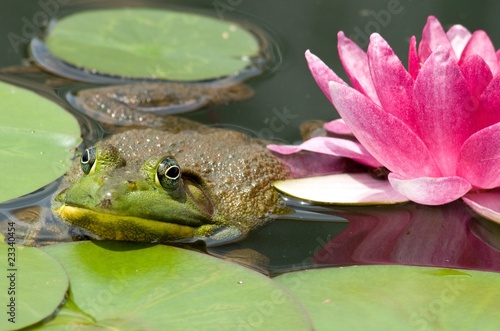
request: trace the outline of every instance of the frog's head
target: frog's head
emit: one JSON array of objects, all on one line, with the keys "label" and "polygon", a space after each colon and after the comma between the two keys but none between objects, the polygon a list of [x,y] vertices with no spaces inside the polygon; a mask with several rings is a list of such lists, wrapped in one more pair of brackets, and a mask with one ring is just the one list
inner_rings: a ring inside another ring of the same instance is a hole
[{"label": "frog's head", "polygon": [[[197,174],[182,168],[173,157],[166,155],[149,156],[127,161],[114,146],[105,142],[100,142],[96,145],[84,151],[79,161],[81,175],[70,182],[70,186],[55,197],[54,212],[66,221],[93,232],[103,239],[141,241],[165,241],[206,235],[223,223],[216,216],[215,208],[202,180]],[[143,154],[149,154],[145,150]]]}]

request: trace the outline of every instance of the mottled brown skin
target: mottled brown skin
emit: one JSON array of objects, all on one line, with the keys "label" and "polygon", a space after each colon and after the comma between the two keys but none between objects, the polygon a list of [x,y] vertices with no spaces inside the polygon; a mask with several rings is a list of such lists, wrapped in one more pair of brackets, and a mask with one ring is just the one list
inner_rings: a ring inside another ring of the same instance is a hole
[{"label": "mottled brown skin", "polygon": [[199,109],[211,105],[228,103],[232,101],[238,101],[245,100],[253,96],[254,92],[250,87],[243,84],[234,84],[226,87],[213,83],[201,83],[143,82],[137,83],[87,89],[79,91],[75,98],[74,105],[92,118],[104,123],[123,126],[138,126],[159,127],[171,121],[160,115],[182,113]]},{"label": "mottled brown skin", "polygon": [[[152,157],[169,156],[175,158],[181,169],[182,177],[195,178],[211,201],[214,208],[209,223],[217,226],[233,226],[245,232],[267,220],[270,213],[280,211],[279,196],[271,185],[275,181],[286,178],[288,170],[257,140],[235,131],[208,128],[202,125],[200,131],[205,132],[187,131],[173,133],[151,129],[133,130],[112,136],[96,146],[114,146],[127,164],[106,173],[107,180],[103,185],[116,186],[125,181],[132,182],[144,181],[145,175],[140,171],[145,162]],[[65,185],[74,185],[83,174],[80,169],[80,161],[77,160],[67,176]],[[107,208],[107,203],[101,202],[100,206]],[[151,240],[147,235],[139,240]],[[112,210],[120,214],[121,211]],[[69,223],[76,223],[69,219]],[[205,234],[210,235],[209,231]]]}]

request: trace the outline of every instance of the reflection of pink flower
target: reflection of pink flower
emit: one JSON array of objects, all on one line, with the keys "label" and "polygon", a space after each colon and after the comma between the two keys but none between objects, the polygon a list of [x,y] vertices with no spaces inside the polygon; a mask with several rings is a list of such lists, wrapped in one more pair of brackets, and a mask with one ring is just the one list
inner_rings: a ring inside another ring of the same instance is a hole
[{"label": "reflection of pink flower", "polygon": [[[423,30],[422,39],[417,49],[415,36],[410,39],[408,71],[385,40],[376,33],[371,36],[367,52],[362,50],[342,33],[338,34],[338,44],[339,56],[353,87],[349,86],[317,57],[308,51],[306,57],[312,74],[319,86],[338,111],[344,122],[363,148],[359,151],[368,165],[374,164],[367,154],[390,171],[389,180],[393,188],[401,194],[416,202],[431,205],[443,204],[456,200],[472,190],[496,188],[500,186],[500,92],[499,57],[486,33],[482,31],[471,32],[459,25],[452,26],[446,33],[435,17],[430,16]],[[331,138],[314,138],[323,145],[339,145]],[[329,125],[343,124],[337,121]]]},{"label": "reflection of pink flower", "polygon": [[392,206],[387,208],[378,206],[352,209],[346,208],[340,208],[329,213],[338,216],[343,217],[349,220],[349,227],[315,253],[313,261],[319,264],[354,265],[365,264],[398,264],[500,271],[500,252],[498,246],[494,240],[499,237],[490,233],[483,223],[472,218],[462,202],[458,201],[438,208],[413,204],[396,207]]}]

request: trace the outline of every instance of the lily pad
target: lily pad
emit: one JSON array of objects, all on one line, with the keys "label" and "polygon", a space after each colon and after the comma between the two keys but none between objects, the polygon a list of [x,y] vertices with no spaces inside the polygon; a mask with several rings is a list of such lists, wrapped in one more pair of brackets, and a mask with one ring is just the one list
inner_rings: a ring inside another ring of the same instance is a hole
[{"label": "lily pad", "polygon": [[273,186],[282,193],[292,197],[316,203],[338,205],[375,205],[394,204],[406,202],[409,200],[395,191],[387,180],[375,179],[371,175],[364,173],[358,173],[354,174],[339,174],[284,180],[275,182]]},{"label": "lily pad", "polygon": [[[0,330],[16,330],[34,324],[51,315],[63,301],[69,285],[69,280],[62,266],[48,254],[37,248],[0,243],[0,253],[4,258],[4,272],[2,284],[3,288],[0,292],[0,299],[4,308],[4,312],[0,322]],[[14,256],[16,259],[7,259]]]},{"label": "lily pad", "polygon": [[80,130],[76,119],[57,104],[31,91],[5,83],[0,82],[0,97],[2,108],[0,115],[0,181],[5,189],[0,191],[0,202],[15,198],[32,192],[48,184],[64,174],[69,167],[74,153],[74,149],[80,142]]},{"label": "lily pad", "polygon": [[134,78],[147,78],[184,81],[207,80],[236,74],[251,64],[252,58],[259,53],[259,41],[253,34],[234,23],[220,20],[207,16],[192,13],[146,8],[120,8],[84,11],[61,18],[50,31],[46,39],[47,48],[53,55],[72,65],[104,74]]},{"label": "lily pad", "polygon": [[304,271],[285,274],[274,279],[289,289],[306,308],[310,314],[315,330],[384,330],[498,330],[500,326],[498,315],[498,298],[500,294],[500,274],[495,273],[465,270],[396,266],[361,266]]},{"label": "lily pad", "polygon": [[191,329],[196,330],[271,330],[275,329],[300,330],[311,330],[310,323],[302,307],[280,286],[261,274],[234,264],[202,254],[169,246],[114,242],[79,242],[52,246],[43,248],[61,263],[69,275],[71,283],[71,295],[60,315],[40,328],[58,327],[62,329],[79,326],[83,330],[95,328],[129,330]]}]

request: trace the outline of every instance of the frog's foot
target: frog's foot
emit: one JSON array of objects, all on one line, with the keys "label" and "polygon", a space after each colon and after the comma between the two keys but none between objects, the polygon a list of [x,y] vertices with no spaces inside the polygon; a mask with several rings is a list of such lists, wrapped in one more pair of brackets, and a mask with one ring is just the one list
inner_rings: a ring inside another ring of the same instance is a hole
[{"label": "frog's foot", "polygon": [[208,225],[203,225],[197,229],[195,237],[196,239],[204,241],[207,247],[208,247],[226,244],[234,241],[239,240],[246,234],[236,227],[232,226]]}]

